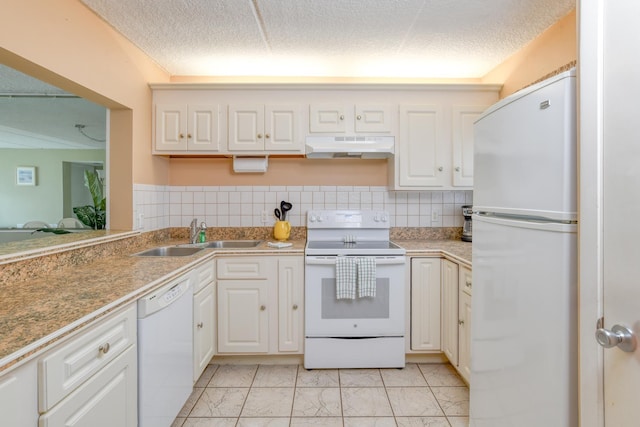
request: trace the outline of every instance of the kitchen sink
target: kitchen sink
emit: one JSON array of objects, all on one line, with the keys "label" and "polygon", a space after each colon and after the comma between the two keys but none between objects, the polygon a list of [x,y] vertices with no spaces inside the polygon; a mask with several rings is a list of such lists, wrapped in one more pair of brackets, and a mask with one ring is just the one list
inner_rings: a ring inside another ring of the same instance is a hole
[{"label": "kitchen sink", "polygon": [[172,257],[189,256],[194,254],[202,250],[202,247],[188,247],[169,246],[165,247],[159,247],[147,250],[134,254],[134,256],[147,257]]},{"label": "kitchen sink", "polygon": [[229,249],[233,249],[252,248],[256,247],[262,243],[262,240],[217,240],[204,243],[188,244],[183,245],[179,245],[179,247],[184,248],[206,248]]}]

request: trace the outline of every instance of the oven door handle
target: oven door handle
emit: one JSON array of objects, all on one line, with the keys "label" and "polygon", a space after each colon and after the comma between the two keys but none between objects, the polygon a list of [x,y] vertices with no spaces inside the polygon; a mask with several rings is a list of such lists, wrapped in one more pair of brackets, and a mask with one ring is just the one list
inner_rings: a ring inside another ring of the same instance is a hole
[{"label": "oven door handle", "polygon": [[[305,256],[305,264],[310,265],[335,265],[337,257],[333,256],[329,257],[319,257]],[[375,257],[376,265],[391,265],[406,264],[406,257],[402,256],[395,256],[391,257]],[[352,258],[358,258],[356,255]]]}]

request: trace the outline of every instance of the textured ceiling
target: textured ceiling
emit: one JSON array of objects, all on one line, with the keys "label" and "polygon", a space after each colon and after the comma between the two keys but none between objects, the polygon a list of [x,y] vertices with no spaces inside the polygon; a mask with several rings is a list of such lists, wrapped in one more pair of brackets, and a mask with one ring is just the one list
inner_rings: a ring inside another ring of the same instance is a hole
[{"label": "textured ceiling", "polygon": [[575,0],[137,0],[80,0],[152,58],[172,75],[245,76],[308,76],[480,78],[576,7]]}]

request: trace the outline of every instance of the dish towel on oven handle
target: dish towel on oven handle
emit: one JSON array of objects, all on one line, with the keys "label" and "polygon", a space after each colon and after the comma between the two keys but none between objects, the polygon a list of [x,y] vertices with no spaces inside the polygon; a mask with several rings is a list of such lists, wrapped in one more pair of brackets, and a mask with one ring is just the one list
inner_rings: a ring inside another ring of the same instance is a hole
[{"label": "dish towel on oven handle", "polygon": [[366,297],[376,297],[376,261],[375,257],[361,257],[357,259],[357,273],[358,295],[359,298]]},{"label": "dish towel on oven handle", "polygon": [[356,293],[356,279],[357,271],[356,258],[341,256],[336,256],[336,299],[355,299]]}]

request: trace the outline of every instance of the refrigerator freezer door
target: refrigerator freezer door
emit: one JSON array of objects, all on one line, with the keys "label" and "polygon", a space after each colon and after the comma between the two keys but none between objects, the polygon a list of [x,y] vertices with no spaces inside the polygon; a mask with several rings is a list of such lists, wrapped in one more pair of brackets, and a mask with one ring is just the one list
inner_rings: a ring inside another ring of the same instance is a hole
[{"label": "refrigerator freezer door", "polygon": [[474,161],[475,168],[474,181],[474,211],[481,211],[544,217],[561,220],[576,220],[576,151],[575,76],[568,72],[509,97],[487,110],[475,124]]},{"label": "refrigerator freezer door", "polygon": [[577,427],[577,332],[576,225],[530,223],[523,221],[485,218],[474,215],[473,269],[474,289],[472,298],[470,408],[470,425],[474,427],[528,427],[551,426]]}]

